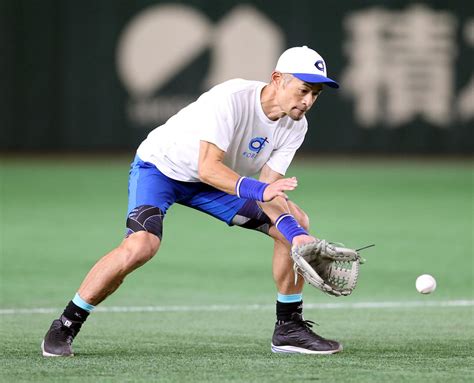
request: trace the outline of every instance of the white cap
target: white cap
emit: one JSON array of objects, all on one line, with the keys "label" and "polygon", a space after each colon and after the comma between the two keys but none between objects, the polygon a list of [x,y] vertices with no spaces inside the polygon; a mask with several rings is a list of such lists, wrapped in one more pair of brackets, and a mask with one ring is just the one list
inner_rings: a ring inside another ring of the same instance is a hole
[{"label": "white cap", "polygon": [[326,65],[324,59],[315,51],[306,46],[290,48],[283,52],[276,65],[275,71],[278,71],[282,73],[289,73],[303,81],[310,83],[321,83],[326,84],[330,87],[335,88],[339,88],[339,84],[335,81],[327,77]]}]

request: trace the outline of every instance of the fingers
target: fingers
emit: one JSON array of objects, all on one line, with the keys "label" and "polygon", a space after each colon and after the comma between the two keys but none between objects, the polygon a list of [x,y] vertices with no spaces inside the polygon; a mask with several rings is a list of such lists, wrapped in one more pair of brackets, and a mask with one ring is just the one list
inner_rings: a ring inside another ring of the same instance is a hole
[{"label": "fingers", "polygon": [[295,176],[290,178],[286,178],[277,181],[273,183],[278,185],[281,189],[282,190],[294,190],[298,186],[298,182]]},{"label": "fingers", "polygon": [[278,180],[274,182],[267,186],[264,193],[264,201],[270,201],[279,196],[284,198],[287,200],[289,199],[287,195],[283,192],[295,190],[298,184],[296,177],[287,178]]}]

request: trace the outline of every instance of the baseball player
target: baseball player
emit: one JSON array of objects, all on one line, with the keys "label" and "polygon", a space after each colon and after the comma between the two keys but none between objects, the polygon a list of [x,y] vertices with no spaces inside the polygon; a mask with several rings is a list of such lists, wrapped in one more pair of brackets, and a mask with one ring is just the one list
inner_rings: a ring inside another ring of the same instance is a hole
[{"label": "baseball player", "polygon": [[[284,176],[288,167],[304,139],[307,128],[306,114],[313,105],[325,86],[337,88],[339,84],[327,77],[325,61],[316,51],[304,46],[287,49],[280,57],[268,83],[235,79],[217,85],[151,132],[138,148],[130,170],[127,227],[126,237],[120,245],[98,261],[88,273],[77,292],[58,319],[54,320],[41,345],[43,356],[73,356],[72,341],[93,309],[116,290],[128,274],[148,261],[157,253],[161,243],[164,218],[169,207],[175,202],[204,212],[228,224],[259,231],[274,240],[273,275],[278,292],[276,304],[276,323],[271,345],[272,352],[329,354],[341,351],[343,347],[337,341],[325,339],[311,331],[312,322],[303,318],[302,290],[305,279],[309,281],[307,266],[315,257],[347,256],[355,251],[334,246],[309,234],[308,217],[301,208],[287,198],[286,192],[297,188],[297,178]],[[319,289],[342,295],[323,278],[320,282]],[[294,278],[298,269],[305,278]]]}]

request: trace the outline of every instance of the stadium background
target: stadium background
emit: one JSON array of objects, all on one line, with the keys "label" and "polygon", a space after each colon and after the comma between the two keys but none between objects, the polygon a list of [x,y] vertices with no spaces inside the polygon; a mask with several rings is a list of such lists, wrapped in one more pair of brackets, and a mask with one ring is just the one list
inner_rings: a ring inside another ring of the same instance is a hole
[{"label": "stadium background", "polygon": [[[69,1],[0,0],[0,271],[0,380],[5,381],[218,381],[264,382],[313,380],[330,381],[472,381],[474,325],[473,300],[473,201],[472,197],[474,4],[463,1],[308,1],[155,1],[133,0]],[[269,341],[273,328],[275,291],[271,276],[271,243],[255,233],[228,227],[194,211],[175,205],[167,214],[162,250],[156,258],[127,278],[124,287],[106,301],[90,319],[75,344],[76,357],[72,360],[43,360],[38,345],[51,321],[71,297],[91,264],[121,240],[126,207],[128,166],[138,143],[168,116],[215,83],[234,76],[266,80],[279,53],[287,47],[307,44],[325,56],[330,76],[342,82],[340,91],[326,90],[308,117],[311,131],[288,173],[299,177],[300,187],[290,195],[311,216],[312,230],[319,236],[358,247],[375,241],[376,247],[369,251],[355,294],[342,300],[329,298],[310,288],[305,288],[306,317],[321,324],[315,331],[342,341],[346,350],[333,358],[283,357],[269,353]],[[435,275],[439,287],[433,295],[421,296],[414,290],[415,277],[425,272]]]},{"label": "stadium background", "polygon": [[[150,130],[212,85],[229,78],[241,77],[266,81],[280,52],[290,46],[309,45],[326,57],[329,75],[341,81],[341,91],[327,91],[309,117],[311,129],[303,149],[308,153],[355,153],[468,154],[473,150],[472,107],[474,52],[473,5],[462,1],[435,1],[420,3],[405,1],[298,2],[298,6],[290,6],[287,2],[191,1],[169,2],[139,0],[135,1],[61,1],[3,0],[1,14],[2,56],[0,117],[0,150],[113,150],[134,149]],[[378,98],[378,115],[367,116],[373,123],[364,126],[356,112],[356,108],[371,108],[360,103],[372,97]],[[468,94],[467,109],[461,116],[458,107],[463,94]],[[390,123],[385,117],[390,116],[390,110],[400,122]],[[407,105],[398,105],[405,100],[414,108],[406,112]],[[348,78],[349,71],[355,71],[356,80]]]}]

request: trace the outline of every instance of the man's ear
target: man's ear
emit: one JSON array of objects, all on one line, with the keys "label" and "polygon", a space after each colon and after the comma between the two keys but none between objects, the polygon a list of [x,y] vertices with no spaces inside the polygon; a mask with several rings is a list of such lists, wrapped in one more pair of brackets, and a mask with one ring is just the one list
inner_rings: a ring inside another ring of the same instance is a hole
[{"label": "man's ear", "polygon": [[276,88],[278,88],[282,83],[284,78],[282,73],[278,71],[273,71],[271,77],[272,82],[275,84]]}]

